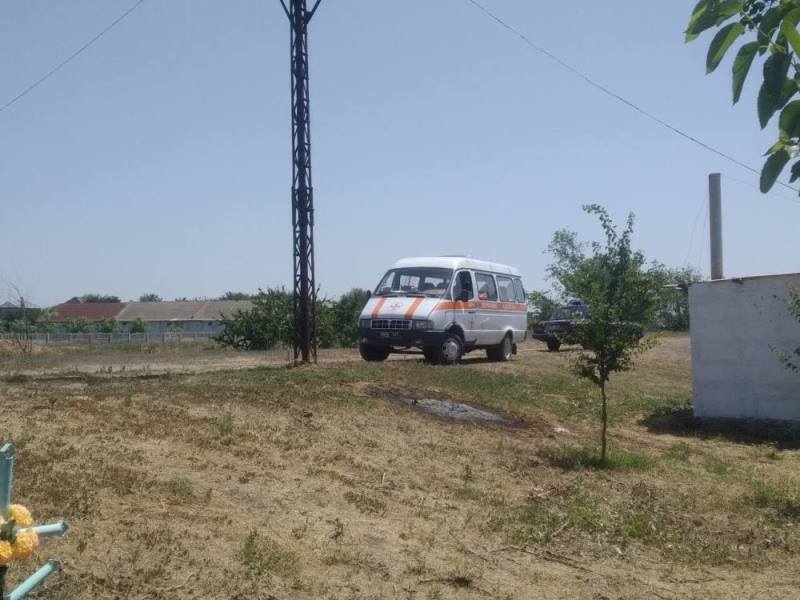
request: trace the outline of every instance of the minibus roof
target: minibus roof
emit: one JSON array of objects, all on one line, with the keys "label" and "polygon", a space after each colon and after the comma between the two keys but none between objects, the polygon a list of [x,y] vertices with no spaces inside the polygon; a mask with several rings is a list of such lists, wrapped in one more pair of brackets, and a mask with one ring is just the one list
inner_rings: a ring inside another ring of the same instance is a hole
[{"label": "minibus roof", "polygon": [[469,269],[479,271],[484,271],[520,277],[520,272],[515,268],[510,266],[492,262],[480,260],[468,257],[460,257],[443,256],[439,257],[421,257],[407,258],[397,261],[392,268],[426,267],[445,268],[456,270],[461,269]]}]

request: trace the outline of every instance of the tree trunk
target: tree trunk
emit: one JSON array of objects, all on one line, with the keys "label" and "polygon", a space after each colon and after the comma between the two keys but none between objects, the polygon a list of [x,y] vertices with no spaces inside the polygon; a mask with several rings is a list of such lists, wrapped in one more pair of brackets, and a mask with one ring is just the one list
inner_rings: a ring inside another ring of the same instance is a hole
[{"label": "tree trunk", "polygon": [[607,457],[607,406],[606,383],[603,379],[601,382],[602,408],[602,425],[601,448],[601,462],[605,465]]}]

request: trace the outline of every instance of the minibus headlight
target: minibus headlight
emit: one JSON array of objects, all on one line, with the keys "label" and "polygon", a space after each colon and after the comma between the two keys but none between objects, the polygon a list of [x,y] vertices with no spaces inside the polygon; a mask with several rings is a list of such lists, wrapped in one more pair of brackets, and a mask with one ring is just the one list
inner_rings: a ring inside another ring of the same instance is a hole
[{"label": "minibus headlight", "polygon": [[414,328],[418,330],[426,330],[433,329],[433,322],[430,320],[415,320],[414,323]]},{"label": "minibus headlight", "polygon": [[359,327],[365,329],[369,329],[371,326],[371,319],[360,319],[359,323]]}]

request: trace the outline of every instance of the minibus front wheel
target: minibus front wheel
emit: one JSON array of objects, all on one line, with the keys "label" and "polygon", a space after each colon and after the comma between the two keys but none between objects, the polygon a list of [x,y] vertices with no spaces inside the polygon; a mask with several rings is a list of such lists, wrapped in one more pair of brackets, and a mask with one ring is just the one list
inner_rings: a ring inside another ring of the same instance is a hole
[{"label": "minibus front wheel", "polygon": [[365,361],[372,362],[381,362],[386,360],[390,353],[390,347],[377,346],[365,343],[360,343],[359,346],[360,355]]},{"label": "minibus front wheel", "polygon": [[452,365],[460,361],[464,350],[464,343],[460,335],[457,332],[451,331],[446,333],[444,337],[437,348],[436,356],[438,364],[447,365]]}]

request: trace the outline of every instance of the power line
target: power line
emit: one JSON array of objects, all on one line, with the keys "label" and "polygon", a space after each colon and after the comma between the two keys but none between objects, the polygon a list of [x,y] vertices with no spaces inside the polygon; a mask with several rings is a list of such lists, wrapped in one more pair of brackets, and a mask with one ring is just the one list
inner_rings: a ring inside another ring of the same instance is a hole
[{"label": "power line", "polygon": [[710,194],[706,193],[699,205],[694,221],[690,236],[690,238],[686,256],[684,259],[683,264],[689,264],[688,262],[694,245],[694,241],[698,223],[702,211],[707,207]]},{"label": "power line", "polygon": [[[721,175],[726,179],[735,182],[757,190],[760,192],[760,187],[749,182],[736,178],[730,176],[725,174]],[[784,200],[791,203],[800,204],[800,198],[792,198],[771,191],[770,193],[775,195],[775,196]]]},{"label": "power line", "polygon": [[[520,39],[530,47],[600,91],[631,108],[647,118],[666,128],[676,134],[713,153],[759,176],[760,171],[745,163],[719,150],[691,135],[674,126],[596,81],[546,49],[536,44],[520,31],[509,24],[476,0],[466,0],[505,29]],[[796,189],[781,181],[776,181],[780,185],[797,193]]]},{"label": "power line", "polygon": [[67,58],[54,67],[48,72],[26,88],[10,100],[0,108],[0,112],[4,111],[37,87],[53,75],[86,50],[123,20],[142,4],[146,0],[139,0],[110,24],[85,44]]}]

